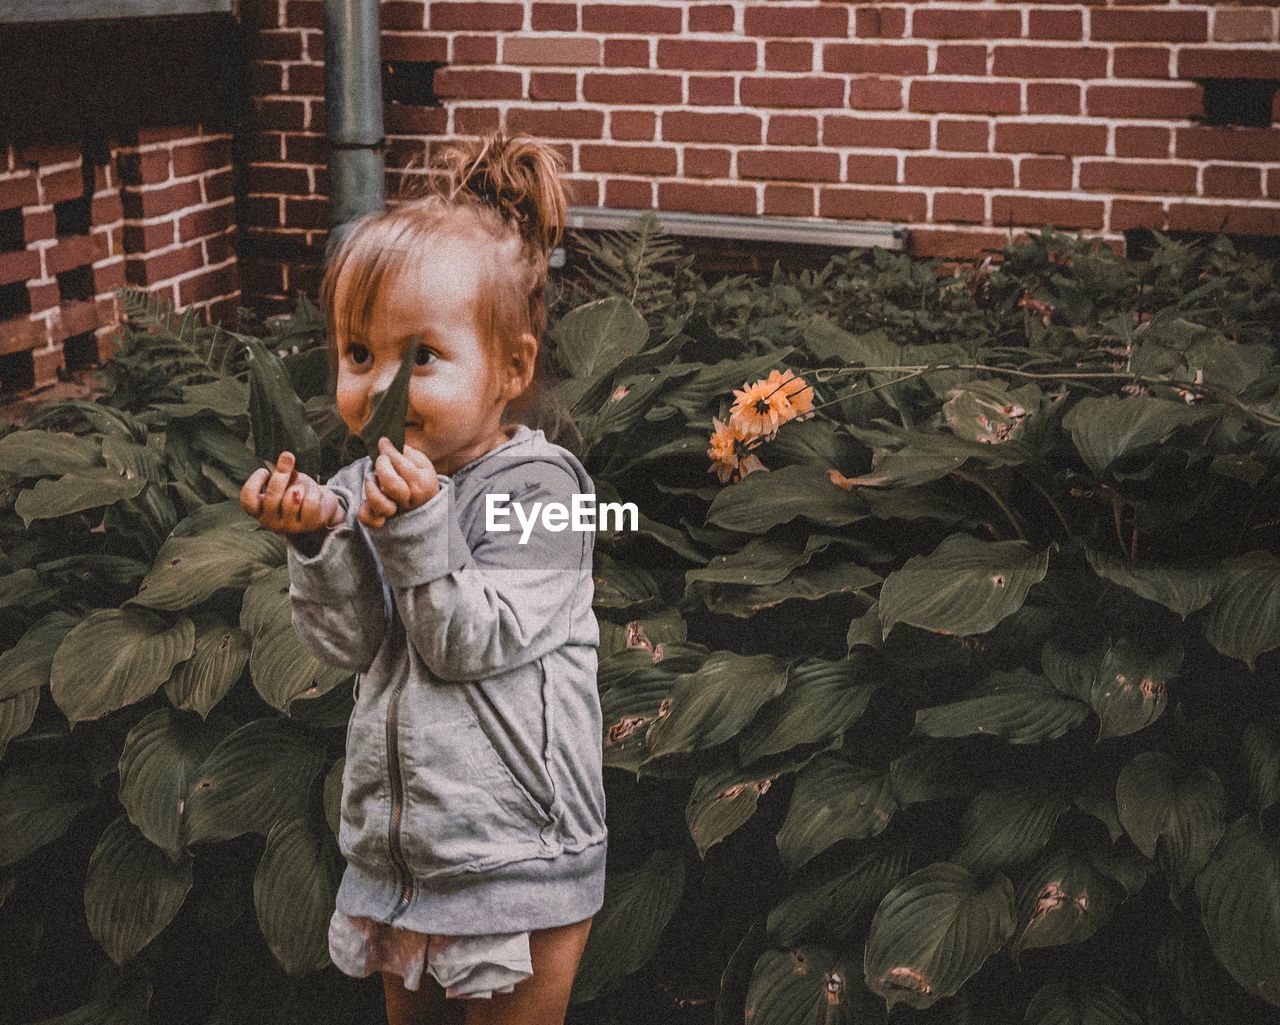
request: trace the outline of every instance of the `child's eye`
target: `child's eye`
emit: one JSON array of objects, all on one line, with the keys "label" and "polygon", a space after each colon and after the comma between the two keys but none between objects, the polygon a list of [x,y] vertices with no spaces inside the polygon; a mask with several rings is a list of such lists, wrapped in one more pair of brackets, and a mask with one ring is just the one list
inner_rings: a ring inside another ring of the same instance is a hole
[{"label": "child's eye", "polygon": [[435,353],[424,345],[419,345],[415,357],[415,365],[420,366],[424,366],[428,365],[437,358]]},{"label": "child's eye", "polygon": [[364,346],[357,344],[352,344],[347,347],[347,356],[357,365],[363,365],[368,356],[368,351]]}]

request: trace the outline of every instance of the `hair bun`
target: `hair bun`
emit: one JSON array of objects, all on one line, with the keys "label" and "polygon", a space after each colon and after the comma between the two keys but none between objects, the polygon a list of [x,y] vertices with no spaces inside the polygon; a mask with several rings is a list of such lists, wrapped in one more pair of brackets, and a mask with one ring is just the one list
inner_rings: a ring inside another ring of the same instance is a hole
[{"label": "hair bun", "polygon": [[514,225],[525,240],[545,254],[558,245],[563,235],[566,216],[566,203],[559,177],[564,165],[561,154],[548,144],[523,133],[507,136],[499,129],[476,140],[455,144],[443,153],[439,162],[440,190],[450,203],[476,203],[489,206]]}]

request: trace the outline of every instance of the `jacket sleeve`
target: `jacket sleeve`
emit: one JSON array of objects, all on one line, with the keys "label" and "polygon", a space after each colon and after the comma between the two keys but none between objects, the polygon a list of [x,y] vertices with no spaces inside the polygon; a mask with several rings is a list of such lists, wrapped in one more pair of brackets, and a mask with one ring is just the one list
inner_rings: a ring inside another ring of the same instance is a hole
[{"label": "jacket sleeve", "polygon": [[[470,545],[461,531],[451,480],[441,477],[441,490],[422,507],[389,518],[382,527],[369,530],[409,640],[434,676],[444,681],[465,681],[494,676],[538,659],[567,640],[572,624],[572,603],[581,598],[580,571],[593,543],[591,533],[568,528],[555,532],[536,526],[521,545],[522,528],[514,515],[507,516],[508,531],[482,529]],[[555,464],[536,462],[501,472],[487,482],[487,494],[508,494],[510,504],[520,503],[529,511],[535,502],[572,504],[572,495],[579,492],[578,480],[569,470]],[[477,517],[484,528],[486,515],[483,504]]]},{"label": "jacket sleeve", "polygon": [[324,663],[359,672],[367,671],[382,644],[388,613],[383,585],[374,554],[353,510],[359,509],[352,491],[331,481],[329,485],[337,494],[346,514],[344,521],[327,535],[316,555],[306,556],[286,540],[293,628],[303,646]]}]

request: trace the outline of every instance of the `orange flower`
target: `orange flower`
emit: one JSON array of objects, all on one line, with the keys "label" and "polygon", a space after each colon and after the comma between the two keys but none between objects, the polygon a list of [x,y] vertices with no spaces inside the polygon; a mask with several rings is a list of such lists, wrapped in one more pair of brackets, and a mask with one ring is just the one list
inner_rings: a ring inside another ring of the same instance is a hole
[{"label": "orange flower", "polygon": [[732,418],[726,423],[713,416],[712,421],[714,428],[707,453],[712,462],[708,472],[716,473],[721,483],[727,483],[732,476],[735,481],[755,470],[768,470],[758,457],[750,451],[751,436],[744,435],[737,424]]},{"label": "orange flower", "polygon": [[731,409],[731,421],[738,424],[740,432],[749,436],[772,437],[782,424],[798,418],[806,418],[813,413],[812,386],[788,370],[780,374],[775,368],[767,378],[758,380],[734,391],[735,401]]}]

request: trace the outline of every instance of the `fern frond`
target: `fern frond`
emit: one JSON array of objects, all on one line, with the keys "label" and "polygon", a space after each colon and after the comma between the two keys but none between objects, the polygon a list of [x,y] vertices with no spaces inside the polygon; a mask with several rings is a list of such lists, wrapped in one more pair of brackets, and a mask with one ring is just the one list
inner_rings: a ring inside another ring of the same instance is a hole
[{"label": "fern frond", "polygon": [[139,327],[161,330],[170,330],[174,313],[173,304],[162,295],[150,292],[134,287],[122,287],[117,290],[117,296],[128,320]]},{"label": "fern frond", "polygon": [[674,239],[665,233],[654,211],[646,211],[625,227],[603,233],[597,242],[573,231],[572,237],[585,255],[586,266],[581,272],[581,282],[567,284],[567,297],[571,305],[606,296],[619,296],[629,300],[643,315],[670,305],[676,294],[678,285],[683,285],[693,259]]}]

